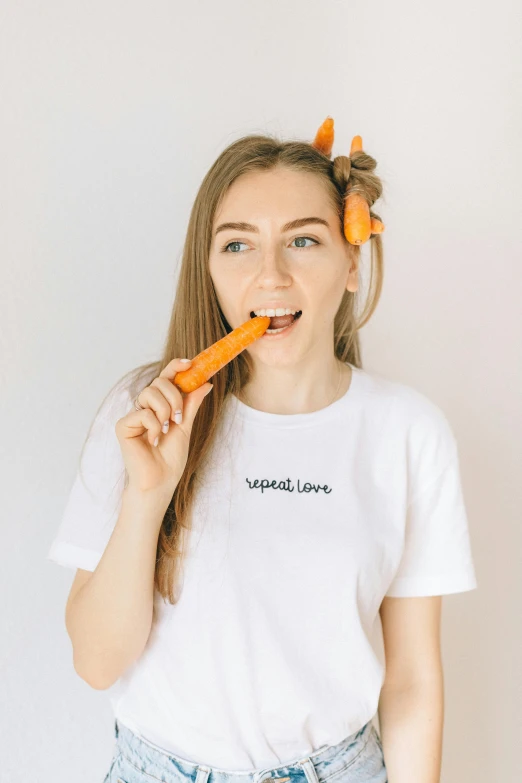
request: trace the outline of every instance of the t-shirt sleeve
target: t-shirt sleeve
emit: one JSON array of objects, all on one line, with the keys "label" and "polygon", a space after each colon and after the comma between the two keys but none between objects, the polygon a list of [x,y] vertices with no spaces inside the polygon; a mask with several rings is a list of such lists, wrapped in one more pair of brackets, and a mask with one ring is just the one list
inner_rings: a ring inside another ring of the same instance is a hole
[{"label": "t-shirt sleeve", "polygon": [[114,528],[121,509],[122,495],[125,483],[125,466],[115,430],[116,422],[133,408],[128,389],[116,386],[110,391],[93,421],[65,507],[61,522],[46,558],[62,566],[94,571],[103,554]]},{"label": "t-shirt sleeve", "polygon": [[404,544],[400,565],[386,593],[387,597],[401,597],[430,596],[469,591],[478,587],[473,562],[468,521],[461,481],[459,457],[457,444],[448,421],[440,409],[432,408],[435,414],[421,436],[417,432],[412,436],[414,444],[411,456],[414,473],[412,489],[406,511]]}]

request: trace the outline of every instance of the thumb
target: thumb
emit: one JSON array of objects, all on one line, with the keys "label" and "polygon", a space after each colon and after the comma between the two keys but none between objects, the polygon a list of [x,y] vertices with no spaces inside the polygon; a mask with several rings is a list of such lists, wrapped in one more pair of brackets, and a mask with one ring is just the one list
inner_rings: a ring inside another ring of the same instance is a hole
[{"label": "thumb", "polygon": [[207,382],[197,389],[187,395],[184,400],[183,409],[183,423],[191,427],[197,413],[202,402],[205,397],[213,388],[213,384]]}]

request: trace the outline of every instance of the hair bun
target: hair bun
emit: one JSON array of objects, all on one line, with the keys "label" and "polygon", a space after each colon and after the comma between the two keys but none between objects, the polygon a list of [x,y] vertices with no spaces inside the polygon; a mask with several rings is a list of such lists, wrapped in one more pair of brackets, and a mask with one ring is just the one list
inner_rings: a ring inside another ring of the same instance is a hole
[{"label": "hair bun", "polygon": [[333,177],[340,188],[345,189],[351,174],[351,162],[350,158],[344,155],[339,155],[334,158],[333,163]]}]

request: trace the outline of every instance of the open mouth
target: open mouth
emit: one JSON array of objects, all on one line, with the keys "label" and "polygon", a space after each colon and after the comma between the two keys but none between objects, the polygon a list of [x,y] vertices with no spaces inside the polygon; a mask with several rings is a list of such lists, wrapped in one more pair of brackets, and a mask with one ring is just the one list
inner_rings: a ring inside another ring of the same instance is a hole
[{"label": "open mouth", "polygon": [[[295,315],[290,315],[274,316],[270,317],[270,325],[265,334],[277,334],[283,331],[290,326],[301,317],[303,311],[296,311]],[[253,310],[250,314],[251,319],[257,316]]]}]

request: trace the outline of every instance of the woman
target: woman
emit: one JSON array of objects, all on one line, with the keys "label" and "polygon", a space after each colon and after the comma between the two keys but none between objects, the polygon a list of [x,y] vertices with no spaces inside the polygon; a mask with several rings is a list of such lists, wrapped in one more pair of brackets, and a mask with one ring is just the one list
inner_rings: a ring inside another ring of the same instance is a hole
[{"label": "woman", "polygon": [[[382,223],[370,210],[371,284],[362,315],[358,315],[361,241],[354,240],[347,209],[348,194],[359,193],[370,208],[383,190],[372,158],[354,142],[350,156],[331,157],[332,136],[326,145],[318,133],[313,144],[254,136],[240,139],[223,151],[205,177],[192,209],[172,316],[161,360],[140,368],[111,389],[97,413],[81,458],[89,480],[80,469],[48,558],[78,570],[68,600],[66,618],[77,673],[94,688],[111,688],[117,743],[106,782],[143,783],[149,780],[242,783],[273,781],[351,783],[439,779],[443,720],[443,677],[439,650],[441,596],[477,587],[460,480],[457,442],[443,410],[416,390],[362,369],[358,332],[376,309],[382,286]],[[176,373],[191,365],[176,357],[192,357],[256,314],[269,314],[271,331],[251,344],[200,388],[185,396],[173,382]],[[380,736],[371,722],[378,712]]]}]

